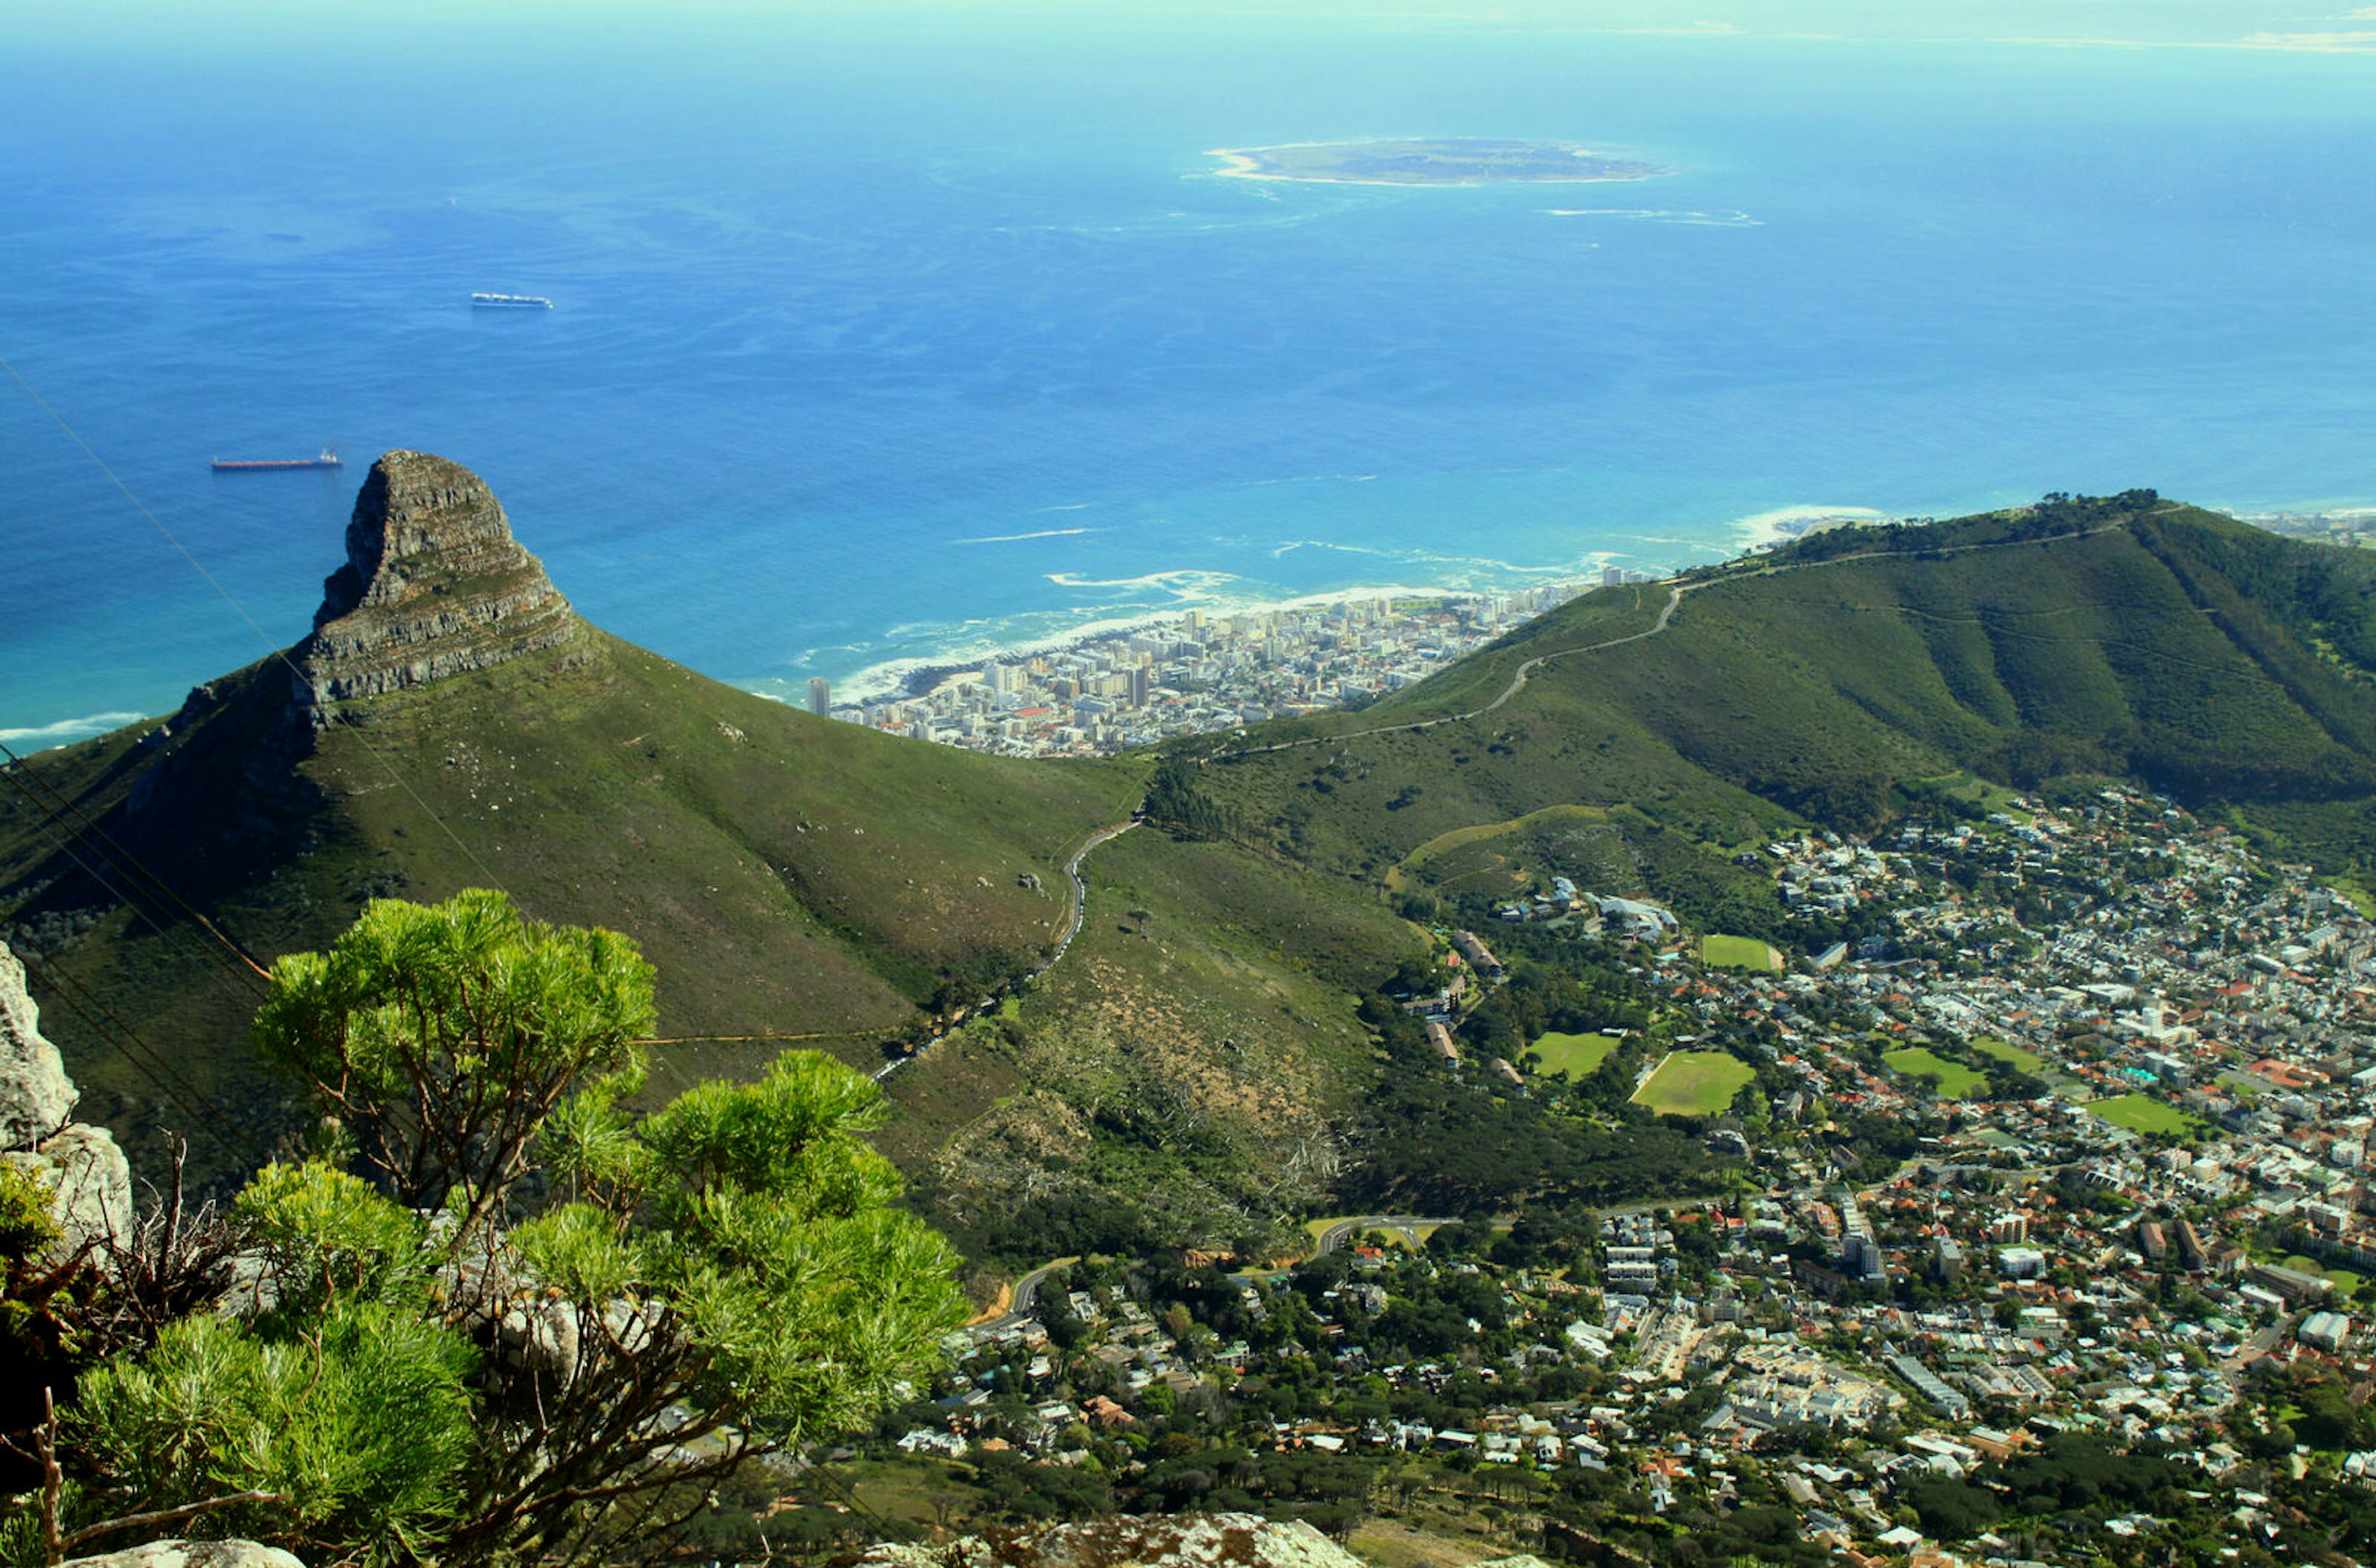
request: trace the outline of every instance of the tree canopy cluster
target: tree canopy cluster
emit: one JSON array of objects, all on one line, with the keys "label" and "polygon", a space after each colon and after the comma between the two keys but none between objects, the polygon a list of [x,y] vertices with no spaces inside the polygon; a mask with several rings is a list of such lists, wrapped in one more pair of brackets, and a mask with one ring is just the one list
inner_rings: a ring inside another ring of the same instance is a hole
[{"label": "tree canopy cluster", "polygon": [[[1727,1178],[1727,1163],[1705,1150],[1696,1133],[1623,1102],[1633,1082],[1629,1071],[1604,1066],[1575,1087],[1541,1086],[1527,1094],[1495,1093],[1447,1073],[1415,1022],[1385,997],[1365,1001],[1360,1016],[1378,1034],[1388,1061],[1367,1105],[1360,1158],[1338,1182],[1338,1199],[1351,1206],[1443,1213],[1515,1204],[1581,1205],[1721,1189]],[[1560,1025],[1590,1027],[1607,1018],[1566,1011],[1557,1002],[1537,1013],[1522,992],[1511,1025],[1538,1016]],[[1589,997],[1588,986],[1564,993],[1547,977],[1543,994]],[[1493,1046],[1515,1055],[1516,1044]]]}]

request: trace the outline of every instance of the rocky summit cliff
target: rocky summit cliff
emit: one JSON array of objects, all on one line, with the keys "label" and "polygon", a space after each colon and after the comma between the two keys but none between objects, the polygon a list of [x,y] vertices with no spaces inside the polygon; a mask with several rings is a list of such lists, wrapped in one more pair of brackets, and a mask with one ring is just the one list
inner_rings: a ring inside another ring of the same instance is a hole
[{"label": "rocky summit cliff", "polygon": [[293,700],[321,724],[337,703],[380,695],[584,639],[586,632],[537,559],[514,540],[504,507],[478,475],[447,459],[407,449],[385,453],[370,469],[346,532],[347,562],[327,578],[311,635],[294,652],[302,673]]}]

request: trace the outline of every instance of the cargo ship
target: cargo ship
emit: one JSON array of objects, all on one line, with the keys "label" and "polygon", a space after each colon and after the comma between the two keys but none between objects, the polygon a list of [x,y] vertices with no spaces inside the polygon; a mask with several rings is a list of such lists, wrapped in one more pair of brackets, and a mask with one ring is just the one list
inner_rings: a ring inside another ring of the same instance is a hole
[{"label": "cargo ship", "polygon": [[212,460],[212,469],[218,472],[298,469],[336,469],[342,467],[341,459],[330,449],[325,446],[315,457],[309,458],[264,459],[224,459],[218,457]]},{"label": "cargo ship", "polygon": [[471,299],[472,305],[479,308],[539,309],[549,310],[553,307],[550,298],[494,292],[472,292]]}]

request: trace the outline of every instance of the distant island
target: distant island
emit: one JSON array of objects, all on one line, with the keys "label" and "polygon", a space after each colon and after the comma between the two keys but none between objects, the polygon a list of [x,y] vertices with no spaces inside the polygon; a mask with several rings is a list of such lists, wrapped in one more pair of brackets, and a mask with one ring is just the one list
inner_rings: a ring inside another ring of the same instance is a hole
[{"label": "distant island", "polygon": [[1667,172],[1656,164],[1609,157],[1573,143],[1457,139],[1393,139],[1291,144],[1255,148],[1210,149],[1209,155],[1225,160],[1224,176],[1259,179],[1404,185],[1598,182],[1646,179]]}]

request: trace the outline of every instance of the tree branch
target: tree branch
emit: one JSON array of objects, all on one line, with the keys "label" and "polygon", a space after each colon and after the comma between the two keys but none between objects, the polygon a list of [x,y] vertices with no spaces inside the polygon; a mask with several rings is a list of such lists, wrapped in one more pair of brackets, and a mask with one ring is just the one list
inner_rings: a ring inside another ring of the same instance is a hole
[{"label": "tree branch", "polygon": [[262,1491],[249,1491],[158,1511],[117,1517],[83,1527],[56,1538],[61,1549],[70,1549],[111,1533],[175,1522],[216,1508],[250,1503],[271,1503],[288,1501],[288,1493]]}]

